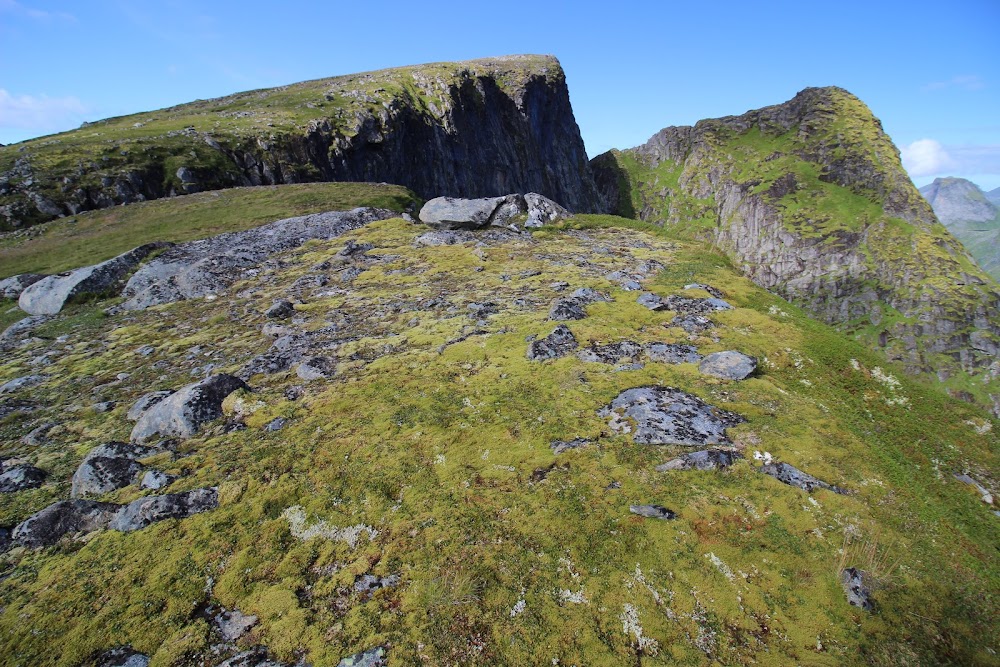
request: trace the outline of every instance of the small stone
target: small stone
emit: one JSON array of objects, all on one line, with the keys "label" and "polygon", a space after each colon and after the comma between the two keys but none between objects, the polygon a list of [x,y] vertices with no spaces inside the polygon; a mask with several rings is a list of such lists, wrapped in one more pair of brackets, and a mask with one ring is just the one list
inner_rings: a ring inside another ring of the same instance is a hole
[{"label": "small stone", "polygon": [[106,413],[112,411],[116,407],[117,403],[113,401],[103,401],[105,402],[100,402],[93,405],[92,408],[95,412],[100,413]]},{"label": "small stone", "polygon": [[732,450],[716,449],[711,449],[688,453],[670,460],[655,467],[656,472],[665,472],[677,470],[710,470],[721,469],[729,467],[739,460],[743,458],[738,452]]},{"label": "small stone", "polygon": [[271,421],[265,426],[265,430],[269,432],[275,432],[280,430],[284,427],[287,422],[287,419],[282,417],[278,417]]},{"label": "small stone", "polygon": [[157,470],[147,470],[144,474],[140,482],[140,489],[157,490],[164,488],[174,482],[176,477]]},{"label": "small stone", "polygon": [[631,513],[644,517],[665,520],[671,520],[677,517],[676,513],[662,506],[653,504],[647,504],[645,505],[630,505],[629,509]]},{"label": "small stone", "polygon": [[847,494],[846,490],[826,483],[786,463],[772,462],[759,467],[759,472],[773,477],[782,483],[802,489],[810,493],[819,488],[829,490],[839,494]]},{"label": "small stone", "polygon": [[37,375],[31,375],[19,377],[0,385],[0,395],[11,393],[40,384],[46,380],[48,376]]},{"label": "small stone", "polygon": [[648,292],[644,292],[637,298],[637,303],[651,310],[655,311],[666,310],[667,306],[663,299],[658,295]]},{"label": "small stone", "polygon": [[337,667],[384,667],[388,664],[387,653],[385,647],[379,646],[352,655],[344,658],[338,663]]},{"label": "small stone", "polygon": [[575,449],[592,444],[592,441],[586,439],[578,438],[571,441],[554,441],[550,444],[553,454],[557,455],[570,450]]},{"label": "small stone", "polygon": [[841,574],[841,582],[846,592],[849,604],[870,612],[874,610],[874,604],[871,598],[871,590],[868,584],[869,576],[867,572],[851,567],[843,570]]},{"label": "small stone", "polygon": [[757,359],[735,351],[725,351],[711,354],[705,357],[699,365],[699,371],[703,374],[722,379],[735,380],[742,380],[753,374],[757,367]]},{"label": "small stone", "polygon": [[285,319],[292,316],[295,311],[293,304],[287,300],[278,300],[265,313],[266,317],[274,319]]},{"label": "small stone", "polygon": [[0,475],[0,493],[13,493],[21,491],[40,487],[45,480],[46,474],[44,471],[31,465],[23,464],[4,469]]},{"label": "small stone", "polygon": [[335,368],[336,364],[330,358],[319,356],[305,358],[297,367],[296,372],[297,376],[303,380],[310,381],[332,377],[335,372]]},{"label": "small stone", "polygon": [[91,664],[95,667],[147,667],[150,661],[150,657],[136,651],[130,646],[125,645],[111,649],[99,655]]},{"label": "small stone", "polygon": [[212,616],[212,621],[224,640],[228,642],[232,642],[237,640],[244,635],[258,623],[258,617],[254,615],[248,615],[236,610],[228,610],[222,607],[220,611]]},{"label": "small stone", "polygon": [[562,357],[578,347],[578,343],[569,328],[564,325],[558,325],[549,335],[544,338],[532,341],[528,344],[527,359],[535,361]]}]

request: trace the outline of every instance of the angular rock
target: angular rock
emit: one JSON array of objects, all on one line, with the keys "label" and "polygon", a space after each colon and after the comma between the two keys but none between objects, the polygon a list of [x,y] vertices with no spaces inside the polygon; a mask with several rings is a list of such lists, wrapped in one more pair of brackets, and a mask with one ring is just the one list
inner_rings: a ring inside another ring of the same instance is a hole
[{"label": "angular rock", "polygon": [[31,285],[48,276],[41,274],[18,274],[2,280],[0,280],[0,297],[8,299],[18,299],[23,291]]},{"label": "angular rock", "polygon": [[116,504],[84,500],[67,500],[57,502],[36,513],[17,526],[13,532],[13,540],[21,545],[32,548],[54,545],[66,533],[89,532],[107,527],[109,523],[121,506]]},{"label": "angular rock", "polygon": [[25,445],[32,447],[37,447],[46,444],[48,433],[57,425],[53,423],[49,422],[38,426],[21,438],[21,442]]},{"label": "angular rock", "polygon": [[93,667],[148,667],[150,661],[150,657],[135,650],[129,645],[114,648],[104,652],[97,656],[92,663]]},{"label": "angular rock", "polygon": [[126,419],[133,422],[138,420],[142,414],[161,401],[174,393],[174,390],[160,390],[158,391],[148,392],[138,399],[130,408],[126,414]]},{"label": "angular rock", "polygon": [[616,431],[633,434],[633,440],[639,444],[671,444],[695,446],[729,444],[725,429],[746,422],[743,417],[708,404],[696,397],[674,388],[655,386],[644,386],[623,391],[607,406],[599,411],[598,415],[609,419],[611,428]]},{"label": "angular rock", "polygon": [[645,353],[650,361],[673,364],[686,363],[697,363],[703,358],[698,352],[697,348],[691,345],[684,344],[650,343],[645,346]]},{"label": "angular rock", "polygon": [[785,484],[799,488],[810,493],[819,488],[829,490],[839,494],[847,494],[846,490],[826,483],[786,463],[772,462],[759,467],[759,472],[771,476]]},{"label": "angular rock", "polygon": [[266,647],[259,646],[252,649],[240,653],[216,665],[216,667],[290,667],[284,663],[270,659]]},{"label": "angular rock", "polygon": [[711,470],[727,468],[743,458],[737,451],[718,449],[709,449],[688,453],[670,460],[655,467],[656,472],[665,472],[677,470]]},{"label": "angular rock", "polygon": [[112,517],[108,525],[110,529],[126,532],[136,531],[161,520],[176,518],[186,518],[195,514],[214,509],[218,506],[218,490],[214,486],[179,493],[141,498],[126,505]]},{"label": "angular rock", "polygon": [[387,651],[385,647],[379,646],[352,655],[344,658],[338,663],[337,667],[385,667],[388,663]]},{"label": "angular rock", "polygon": [[106,413],[114,410],[117,405],[116,401],[103,401],[95,404],[90,407],[97,413]]},{"label": "angular rock", "polygon": [[86,455],[72,477],[71,498],[80,498],[101,495],[132,484],[143,467],[136,459],[147,457],[155,453],[156,449],[120,442],[111,442],[94,448]]},{"label": "angular rock", "polygon": [[40,469],[30,465],[24,464],[6,468],[0,467],[0,493],[13,493],[29,489],[37,488],[41,486],[45,479],[46,473]]},{"label": "angular rock", "polygon": [[167,474],[158,470],[147,470],[144,474],[139,485],[141,489],[158,490],[167,487],[176,480],[175,476]]},{"label": "angular rock", "polygon": [[431,247],[453,245],[463,242],[454,232],[444,230],[432,230],[417,237],[416,244]]},{"label": "angular rock", "polygon": [[524,197],[527,208],[528,217],[524,227],[529,228],[538,228],[543,226],[571,216],[568,210],[545,196],[535,193],[527,193]]},{"label": "angular rock", "polygon": [[212,621],[222,637],[225,641],[230,642],[237,640],[248,632],[253,627],[257,624],[259,620],[257,616],[244,614],[237,610],[228,610],[224,608],[218,608],[218,611],[212,615]]},{"label": "angular rock", "polygon": [[652,518],[664,520],[671,520],[677,517],[676,513],[662,506],[653,504],[645,505],[630,505],[629,509],[631,513],[648,518]]},{"label": "angular rock", "polygon": [[224,291],[234,282],[252,274],[270,256],[299,246],[312,239],[329,240],[349,231],[357,229],[373,221],[397,217],[398,213],[384,209],[358,208],[345,212],[327,212],[282,220],[248,230],[223,234],[207,239],[175,245],[144,265],[131,276],[122,293],[126,300],[121,306],[127,310],[137,310],[181,300],[216,295]]},{"label": "angular rock", "polygon": [[868,573],[853,567],[845,568],[841,573],[841,582],[846,592],[849,604],[870,612],[874,610],[874,604],[871,598],[871,589],[868,583],[869,577]]},{"label": "angular rock", "polygon": [[546,337],[529,343],[527,354],[529,360],[536,360],[552,359],[564,356],[579,346],[570,329],[564,325],[559,325]]},{"label": "angular rock", "polygon": [[353,586],[353,592],[361,594],[365,599],[369,597],[379,590],[386,588],[391,588],[397,586],[400,582],[400,575],[389,575],[385,577],[380,577],[375,575],[365,574],[356,576]]},{"label": "angular rock", "polygon": [[983,502],[989,505],[994,505],[994,500],[993,496],[988,489],[967,474],[963,473],[962,474],[954,473],[953,476],[957,480],[973,487],[978,491]]},{"label": "angular rock", "polygon": [[617,364],[622,362],[635,360],[643,351],[643,347],[637,343],[627,340],[605,345],[593,345],[580,351],[577,356],[584,362],[599,362],[609,364]]},{"label": "angular rock", "polygon": [[287,419],[283,417],[278,417],[268,423],[265,427],[265,431],[272,432],[280,431],[287,423]]},{"label": "angular rock", "polygon": [[702,360],[699,366],[699,371],[703,374],[722,379],[735,380],[742,380],[753,374],[758,366],[756,358],[734,351],[724,351],[708,355]]},{"label": "angular rock", "polygon": [[274,319],[284,319],[292,316],[295,312],[293,304],[287,300],[278,300],[265,313],[266,317]]},{"label": "angular rock", "polygon": [[723,295],[721,291],[714,287],[703,283],[692,283],[684,286],[684,290],[700,289],[709,293],[713,298],[722,299]]},{"label": "angular rock", "polygon": [[569,450],[576,449],[593,443],[590,440],[579,438],[569,441],[554,441],[550,444],[553,454],[557,455]]},{"label": "angular rock", "polygon": [[55,315],[71,300],[88,296],[102,297],[115,293],[122,285],[127,277],[139,264],[143,260],[156,250],[168,247],[172,244],[158,242],[143,245],[123,254],[99,264],[44,278],[24,289],[19,298],[18,304],[21,309],[33,315]]},{"label": "angular rock", "polygon": [[44,375],[35,374],[35,375],[24,376],[10,380],[0,386],[0,395],[11,393],[40,384],[49,378]]},{"label": "angular rock", "polygon": [[595,302],[604,302],[611,301],[610,297],[591,288],[580,288],[567,297],[558,298],[553,304],[549,313],[549,319],[554,321],[579,320],[586,317],[585,306]]},{"label": "angular rock", "polygon": [[134,442],[142,442],[155,436],[188,438],[196,433],[201,424],[222,417],[222,402],[229,394],[240,389],[250,389],[244,381],[231,375],[214,375],[184,387],[153,405],[141,415],[132,431],[130,439]]},{"label": "angular rock", "polygon": [[296,369],[296,374],[302,379],[306,381],[329,378],[335,374],[336,366],[336,362],[327,357],[321,356],[313,356],[305,359],[300,363]]},{"label": "angular rock", "polygon": [[28,336],[39,326],[52,319],[52,316],[39,315],[26,317],[21,319],[7,327],[0,336],[0,346],[9,346],[14,344]]},{"label": "angular rock", "polygon": [[667,306],[662,297],[649,292],[643,292],[637,299],[637,303],[653,311],[668,310]]},{"label": "angular rock", "polygon": [[475,199],[466,199],[446,197],[437,197],[426,202],[419,212],[419,218],[423,223],[442,229],[478,229],[492,225],[499,226],[507,226],[515,217],[527,213],[527,205],[522,195],[513,194],[504,196]]}]

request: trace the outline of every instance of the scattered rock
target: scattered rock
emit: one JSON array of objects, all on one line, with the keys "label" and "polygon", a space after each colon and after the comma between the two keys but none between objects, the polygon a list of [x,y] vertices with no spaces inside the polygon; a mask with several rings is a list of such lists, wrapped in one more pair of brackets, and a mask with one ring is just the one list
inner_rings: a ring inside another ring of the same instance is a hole
[{"label": "scattered rock", "polygon": [[158,470],[147,470],[144,474],[139,485],[141,489],[158,490],[167,487],[176,480],[175,476],[167,474]]},{"label": "scattered rock", "polygon": [[667,310],[666,302],[659,296],[649,292],[643,292],[637,299],[637,303],[653,311]]},{"label": "scattered rock", "polygon": [[23,464],[4,469],[0,466],[0,493],[12,493],[40,487],[45,480],[46,474],[43,470],[27,464]]},{"label": "scattered rock", "polygon": [[871,589],[868,583],[869,576],[867,572],[852,567],[844,569],[841,573],[841,582],[845,590],[850,605],[858,607],[870,612],[874,610],[874,604],[871,598]]},{"label": "scattered rock", "polygon": [[222,374],[212,376],[184,387],[153,405],[141,415],[131,433],[131,441],[142,442],[156,436],[189,438],[194,435],[201,424],[222,417],[221,403],[228,395],[237,390],[250,388],[241,380],[231,375]]},{"label": "scattered rock", "polygon": [[103,297],[116,292],[126,278],[139,264],[143,260],[155,251],[168,247],[173,244],[159,242],[142,245],[128,252],[101,263],[52,276],[47,276],[24,289],[19,298],[18,304],[21,309],[32,315],[53,315],[59,313],[70,300],[87,296]]},{"label": "scattered rock", "polygon": [[94,667],[148,667],[150,661],[150,657],[135,650],[129,645],[114,648],[106,651],[97,656],[90,664]]},{"label": "scattered rock", "polygon": [[57,425],[53,423],[43,423],[35,428],[27,434],[21,438],[21,442],[25,445],[32,447],[36,447],[41,446],[47,443],[47,434]]},{"label": "scattered rock", "polygon": [[72,477],[71,498],[81,498],[100,495],[131,485],[143,467],[137,460],[156,453],[155,449],[119,442],[112,442],[96,447],[87,454]]},{"label": "scattered rock", "polygon": [[670,325],[678,327],[690,334],[699,334],[716,325],[709,318],[703,315],[693,314],[687,315],[677,315],[671,320]]},{"label": "scattered rock", "polygon": [[117,404],[115,401],[102,401],[104,402],[99,402],[93,405],[92,408],[95,412],[100,413],[105,413],[110,412],[116,408]]},{"label": "scattered rock", "polygon": [[158,521],[174,518],[184,518],[216,508],[218,504],[218,492],[215,486],[178,493],[159,496],[150,496],[133,501],[120,509],[109,522],[108,527],[112,529],[127,532],[138,530]]},{"label": "scattered rock", "polygon": [[1,385],[0,386],[0,395],[11,393],[40,384],[49,378],[44,375],[34,374],[13,379]]},{"label": "scattered rock", "polygon": [[655,471],[660,472],[665,472],[677,470],[710,470],[721,469],[729,467],[739,460],[743,458],[738,452],[732,450],[716,449],[709,449],[688,453],[656,466]]},{"label": "scattered rock", "polygon": [[592,441],[585,439],[578,438],[571,441],[554,441],[550,444],[553,454],[557,455],[570,450],[575,449],[592,444]]},{"label": "scattered rock", "polygon": [[543,226],[571,216],[569,211],[552,200],[537,193],[527,193],[524,197],[527,209],[527,219],[524,225],[527,228],[538,228]]},{"label": "scattered rock", "polygon": [[379,590],[386,588],[391,588],[397,586],[400,581],[399,575],[391,575],[384,577],[367,574],[356,576],[353,586],[353,591],[360,594],[363,598],[367,599]]},{"label": "scattered rock", "polygon": [[385,667],[388,663],[387,652],[385,647],[379,646],[355,654],[344,658],[338,663],[337,667]]},{"label": "scattered rock", "polygon": [[708,293],[713,297],[719,299],[723,299],[723,293],[716,288],[706,284],[698,283],[692,283],[684,286],[683,289],[687,290],[700,289]]},{"label": "scattered rock", "polygon": [[265,313],[266,317],[274,319],[285,319],[292,316],[295,312],[293,304],[287,300],[278,300]]},{"label": "scattered rock", "polygon": [[287,422],[287,419],[283,417],[277,417],[271,421],[265,426],[265,430],[269,432],[275,432],[280,430],[284,427]]},{"label": "scattered rock", "polygon": [[54,544],[66,533],[89,532],[107,527],[114,515],[122,507],[116,504],[84,500],[66,500],[57,502],[36,513],[17,526],[13,532],[13,541],[30,548],[48,546]]},{"label": "scattered rock", "polygon": [[961,474],[955,473],[954,477],[959,481],[974,487],[979,492],[983,502],[989,505],[994,505],[994,499],[990,491],[970,476],[964,473]]},{"label": "scattered rock", "polygon": [[676,513],[662,506],[653,504],[645,505],[630,505],[629,509],[631,513],[644,517],[665,520],[671,520],[677,517]]},{"label": "scattered rock", "polygon": [[430,247],[441,246],[454,245],[462,242],[458,235],[453,232],[445,230],[433,230],[417,236],[416,243],[418,244]]},{"label": "scattered rock", "polygon": [[655,343],[650,343],[645,346],[645,353],[650,361],[674,364],[683,363],[697,363],[703,358],[698,352],[697,348],[691,345],[681,344]]},{"label": "scattered rock", "polygon": [[40,315],[23,318],[8,326],[0,336],[0,346],[9,346],[14,344],[26,337],[39,326],[51,320],[52,316]]},{"label": "scattered rock", "polygon": [[702,360],[699,366],[699,371],[703,374],[723,379],[734,380],[742,380],[754,373],[757,367],[757,359],[735,351],[724,351],[708,355]]},{"label": "scattered rock", "polygon": [[19,298],[24,289],[48,276],[40,274],[18,274],[2,280],[0,280],[0,297],[7,299],[15,300]]},{"label": "scattered rock", "polygon": [[236,641],[245,634],[258,623],[258,617],[254,615],[248,615],[236,610],[228,610],[224,608],[218,608],[217,612],[212,614],[212,621],[218,631],[224,640],[228,642]]},{"label": "scattered rock", "polygon": [[240,653],[218,664],[216,667],[288,667],[286,664],[269,659],[266,647],[260,646],[254,648]]},{"label": "scattered rock", "polygon": [[724,429],[746,422],[745,418],[737,414],[722,410],[680,390],[668,387],[646,386],[623,391],[607,406],[598,412],[599,416],[609,418],[612,430],[628,433],[633,431],[632,421],[635,425],[633,436],[635,442],[641,444],[716,445],[729,443]]},{"label": "scattered rock", "polygon": [[570,329],[564,325],[559,325],[546,337],[529,343],[526,357],[530,360],[536,360],[552,359],[564,356],[579,346]]},{"label": "scattered rock", "polygon": [[153,406],[174,393],[174,390],[161,390],[147,393],[138,399],[130,408],[126,414],[126,419],[133,422],[138,420],[142,415],[145,412]]},{"label": "scattered rock", "polygon": [[615,364],[627,361],[634,361],[643,351],[643,347],[632,341],[627,340],[605,345],[593,345],[580,351],[577,355],[584,362],[599,362],[609,364]]},{"label": "scattered rock", "polygon": [[829,490],[839,494],[847,494],[845,490],[822,481],[786,463],[772,462],[759,467],[760,472],[773,477],[785,484],[796,487],[811,493],[818,488]]},{"label": "scattered rock", "polygon": [[586,317],[585,307],[591,303],[602,301],[606,302],[611,300],[609,296],[589,288],[580,288],[567,297],[558,298],[552,306],[549,313],[549,319],[555,321],[578,320]]},{"label": "scattered rock", "polygon": [[296,369],[296,374],[302,379],[306,381],[329,378],[335,374],[336,363],[327,357],[319,356],[305,358]]}]

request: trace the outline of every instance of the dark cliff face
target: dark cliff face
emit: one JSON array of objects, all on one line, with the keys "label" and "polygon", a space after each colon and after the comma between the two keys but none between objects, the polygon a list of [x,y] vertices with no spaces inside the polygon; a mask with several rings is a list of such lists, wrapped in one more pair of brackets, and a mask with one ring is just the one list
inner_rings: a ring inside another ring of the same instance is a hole
[{"label": "dark cliff face", "polygon": [[598,201],[583,143],[573,115],[563,71],[555,57],[515,56],[494,59],[400,68],[259,91],[91,124],[76,131],[2,148],[0,152],[0,225],[10,228],[113,205],[232,186],[328,181],[370,181],[404,184],[426,199],[441,195],[473,197],[537,191],[576,211],[595,211]]},{"label": "dark cliff face", "polygon": [[592,161],[595,180],[605,206],[650,221],[675,227],[679,233],[713,242],[753,281],[803,306],[826,321],[840,325],[885,348],[890,357],[904,361],[912,371],[935,371],[942,379],[956,372],[987,375],[987,380],[1000,377],[1000,292],[949,232],[935,218],[930,207],[913,186],[900,163],[898,151],[868,108],[854,96],[838,88],[805,89],[791,101],[737,116],[701,121],[693,127],[666,127],[637,149],[605,154]]}]

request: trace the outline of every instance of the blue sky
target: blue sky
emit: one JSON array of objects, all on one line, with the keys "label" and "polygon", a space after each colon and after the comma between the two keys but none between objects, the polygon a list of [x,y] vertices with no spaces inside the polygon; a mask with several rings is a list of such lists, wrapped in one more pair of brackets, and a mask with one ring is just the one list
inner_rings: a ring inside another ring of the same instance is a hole
[{"label": "blue sky", "polygon": [[513,0],[495,3],[437,1],[364,3],[283,1],[109,0],[0,0],[0,144],[77,127],[82,121],[152,109],[238,91],[391,66],[515,53],[557,54],[567,74],[574,108],[589,154],[638,145],[663,126],[685,124],[784,101],[806,86],[839,85],[856,94],[870,106],[901,150],[914,181],[921,186],[939,175],[964,175],[987,189],[1000,187],[1000,9],[999,0],[816,2],[556,2]]}]

